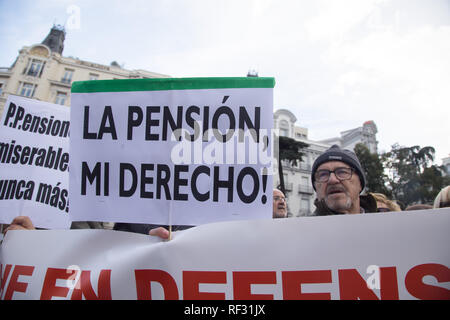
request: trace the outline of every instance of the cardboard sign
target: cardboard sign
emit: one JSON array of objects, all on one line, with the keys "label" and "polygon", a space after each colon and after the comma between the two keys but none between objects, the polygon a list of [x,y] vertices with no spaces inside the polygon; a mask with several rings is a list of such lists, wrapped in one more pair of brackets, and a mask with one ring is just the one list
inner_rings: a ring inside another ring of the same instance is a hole
[{"label": "cardboard sign", "polygon": [[69,178],[68,170],[69,162],[69,108],[60,105],[9,95],[2,117],[0,128],[0,223],[11,223],[15,216],[24,215],[29,216],[36,227],[51,228],[68,228],[70,225],[68,212],[69,208],[68,194]]},{"label": "cardboard sign", "polygon": [[80,220],[195,225],[218,221],[241,219],[271,218],[272,186],[271,172],[272,162],[271,130],[273,125],[273,78],[193,78],[189,79],[142,79],[75,82],[72,87],[70,158],[70,181],[71,217],[75,222]]},{"label": "cardboard sign", "polygon": [[449,242],[450,208],[412,212],[401,212],[225,222],[202,225],[183,231],[175,232],[172,241],[162,241],[156,237],[119,231],[97,230],[9,231],[4,239],[0,256],[2,277],[0,297],[4,299],[183,299],[187,300],[206,299],[226,300],[339,299],[450,299],[450,263]]}]

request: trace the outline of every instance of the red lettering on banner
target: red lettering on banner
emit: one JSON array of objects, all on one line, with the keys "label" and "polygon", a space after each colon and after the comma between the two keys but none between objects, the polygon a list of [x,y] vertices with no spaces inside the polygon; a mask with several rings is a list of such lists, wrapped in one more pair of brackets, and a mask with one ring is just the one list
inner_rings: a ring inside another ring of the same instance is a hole
[{"label": "red lettering on banner", "polygon": [[71,300],[81,300],[83,296],[88,300],[112,300],[111,291],[111,270],[101,270],[98,281],[98,295],[96,295],[92,287],[91,282],[91,278],[90,271],[82,271],[79,279],[71,296]]},{"label": "red lettering on banner", "polygon": [[11,300],[14,293],[15,292],[20,292],[25,293],[28,286],[28,283],[18,281],[19,276],[30,276],[32,275],[35,268],[34,266],[28,266],[16,265],[11,276],[5,295],[4,299],[7,300]]},{"label": "red lettering on banner", "polygon": [[405,285],[408,292],[413,296],[419,299],[428,300],[450,300],[450,290],[444,288],[423,283],[422,279],[426,276],[433,276],[439,283],[444,282],[450,282],[450,271],[447,266],[439,264],[422,264],[416,266],[409,270],[405,277]]},{"label": "red lettering on banner", "polygon": [[[73,291],[71,298],[73,300],[81,300],[83,296],[88,300],[111,300],[111,287],[110,282],[111,270],[101,270],[98,281],[98,295],[96,295],[92,287],[90,278],[91,271],[87,270],[82,271]],[[74,279],[77,274],[77,270],[71,269],[48,268],[45,276],[40,298],[42,300],[49,300],[55,297],[67,298],[70,288],[68,287],[62,287],[56,286],[56,280],[65,280]]]},{"label": "red lettering on banner", "polygon": [[226,271],[183,271],[183,300],[225,300],[225,293],[199,292],[199,283],[209,283],[226,284]]},{"label": "red lettering on banner", "polygon": [[40,298],[42,300],[50,300],[54,297],[61,297],[66,298],[69,292],[69,287],[60,287],[56,286],[57,279],[67,280],[73,278],[76,274],[77,270],[71,270],[55,268],[48,268],[45,276]]},{"label": "red lettering on banner", "polygon": [[3,268],[3,264],[0,264],[0,271],[1,277],[0,292],[0,298],[1,298],[4,288],[8,278],[9,278],[9,274],[12,267],[12,265],[11,264],[7,264],[4,271],[2,270]]},{"label": "red lettering on banner", "polygon": [[[357,299],[366,300],[378,300],[378,297],[373,290],[369,288],[366,281],[359,273],[356,269],[341,269],[343,270],[338,270],[339,278],[340,300],[353,300]],[[396,272],[396,267],[382,267],[380,270],[380,296],[382,300],[398,300],[398,288]]]},{"label": "red lettering on banner", "polygon": [[[233,295],[232,299],[239,300],[250,300],[254,299],[265,300],[275,299],[273,293],[258,294],[252,292],[252,284],[274,285],[274,292],[282,291],[283,299],[288,300],[308,300],[312,299],[331,300],[330,292],[314,292],[308,293],[302,292],[302,284],[332,284],[332,270],[295,270],[293,271],[233,271],[231,275],[233,279],[232,287]],[[182,283],[178,284],[172,276],[164,270],[144,269],[135,271],[137,300],[152,299],[151,283],[157,283],[162,286],[164,300],[179,300],[179,284],[185,300],[224,300],[230,286],[224,286],[223,292],[200,292],[200,284],[227,285],[227,279],[230,273],[226,271],[182,271]],[[80,270],[49,268],[46,271],[40,294],[40,299],[51,299],[55,297],[68,298],[73,289],[70,299],[75,300],[112,300],[111,281],[111,269],[105,269],[93,271],[98,275],[97,287],[91,278],[92,272],[88,270]],[[365,300],[399,300],[399,291],[396,267],[379,267],[379,295],[372,287],[356,269],[338,269],[338,283],[335,279],[334,285],[339,286],[339,299],[344,300],[360,299]],[[432,276],[438,283],[450,283],[450,269],[443,264],[428,263],[412,267],[406,274],[404,281],[406,291],[412,296],[419,299],[443,299],[450,300],[450,291],[446,287],[422,282],[425,276]],[[20,276],[33,276],[35,266],[0,264],[0,298],[7,300],[13,299],[15,292],[26,293],[31,280],[27,282],[21,281]],[[77,277],[80,271],[78,280],[73,288],[67,285],[57,286],[58,280],[69,280]],[[281,272],[281,284],[277,282],[277,275]],[[40,293],[32,292],[28,296],[33,297]],[[331,292],[335,292],[336,286]]]},{"label": "red lettering on banner", "polygon": [[396,267],[380,267],[380,296],[381,300],[399,300],[399,295],[397,275]]},{"label": "red lettering on banner", "polygon": [[145,269],[143,270],[135,270],[137,297],[138,300],[151,300],[151,282],[157,282],[161,284],[164,290],[164,294],[165,300],[178,300],[179,298],[178,289],[175,280],[171,277],[169,273],[161,270],[151,270]]},{"label": "red lettering on banner", "polygon": [[331,270],[314,270],[312,271],[286,271],[282,272],[282,277],[283,299],[290,300],[331,300],[331,293],[303,293],[301,287],[303,283],[332,283],[332,275]]},{"label": "red lettering on banner", "polygon": [[251,294],[251,284],[276,284],[276,271],[271,271],[243,272],[233,272],[233,291],[235,300],[272,300],[274,299],[273,295],[265,294]]}]

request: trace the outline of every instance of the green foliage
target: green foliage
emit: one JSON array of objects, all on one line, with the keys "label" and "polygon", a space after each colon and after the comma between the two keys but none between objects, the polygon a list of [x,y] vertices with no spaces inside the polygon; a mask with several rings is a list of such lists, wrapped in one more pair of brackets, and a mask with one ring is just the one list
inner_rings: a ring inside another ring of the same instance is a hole
[{"label": "green foliage", "polygon": [[382,193],[389,197],[391,196],[391,192],[386,186],[388,179],[387,175],[384,173],[384,169],[383,164],[379,155],[375,153],[370,153],[369,149],[363,144],[359,142],[354,149],[355,153],[360,161],[362,167],[366,177],[366,188],[368,192],[377,193]]},{"label": "green foliage", "polygon": [[309,145],[303,142],[299,141],[293,139],[288,137],[280,136],[279,139],[279,156],[280,160],[287,160],[293,165],[297,165],[297,162],[301,162],[303,157],[304,153],[299,150],[309,147]]},{"label": "green foliage", "polygon": [[298,141],[288,137],[280,136],[278,141],[279,145],[279,159],[278,168],[280,183],[279,187],[284,194],[286,194],[283,173],[282,161],[287,160],[292,165],[297,165],[297,163],[301,162],[304,155],[304,153],[300,150],[309,147],[309,145],[303,142]]},{"label": "green foliage", "polygon": [[389,171],[388,186],[392,193],[393,198],[401,201],[406,206],[417,203],[426,203],[431,204],[439,191],[447,184],[449,179],[443,176],[440,168],[432,164],[434,160],[435,150],[432,146],[427,146],[422,148],[419,146],[405,147],[394,144],[391,151],[383,154],[382,159],[384,166]]},{"label": "green foliage", "polygon": [[450,177],[442,175],[443,169],[437,166],[433,165],[424,170],[420,178],[420,185],[419,192],[421,199],[421,203],[427,203],[432,204],[435,198],[441,189],[450,184]]}]

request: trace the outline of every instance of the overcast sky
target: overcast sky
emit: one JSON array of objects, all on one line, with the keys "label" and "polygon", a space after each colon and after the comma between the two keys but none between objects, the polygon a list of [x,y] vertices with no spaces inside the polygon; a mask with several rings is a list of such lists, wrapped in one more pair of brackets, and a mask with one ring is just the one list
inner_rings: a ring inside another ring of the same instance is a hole
[{"label": "overcast sky", "polygon": [[63,55],[108,65],[114,60],[127,69],[143,69],[176,77],[245,76],[250,69],[256,69],[260,76],[275,78],[274,109],[286,108],[297,116],[297,125],[308,128],[311,141],[339,136],[340,132],[361,126],[366,120],[373,120],[378,128],[379,151],[389,151],[395,142],[403,146],[432,146],[436,148],[436,164],[450,154],[450,0],[331,0],[317,1],[287,0],[94,0],[82,1],[46,0],[20,1],[0,0],[0,67],[10,67],[23,46],[41,42],[54,24],[65,25],[67,31]]}]

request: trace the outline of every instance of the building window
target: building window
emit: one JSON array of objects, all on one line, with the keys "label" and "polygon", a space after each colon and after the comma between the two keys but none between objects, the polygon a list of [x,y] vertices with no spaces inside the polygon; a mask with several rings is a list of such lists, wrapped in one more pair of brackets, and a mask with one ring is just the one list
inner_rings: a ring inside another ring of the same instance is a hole
[{"label": "building window", "polygon": [[72,78],[74,73],[74,70],[67,69],[66,68],[63,76],[61,80],[61,82],[70,84],[72,82]]},{"label": "building window", "polygon": [[303,215],[309,215],[311,211],[310,210],[310,199],[306,198],[302,198],[301,200],[300,207],[300,214]]},{"label": "building window", "polygon": [[32,59],[32,61],[29,69],[27,73],[27,75],[36,77],[40,77],[43,69],[43,65],[44,65],[43,61],[35,59]]},{"label": "building window", "polygon": [[306,177],[302,176],[301,178],[301,182],[299,186],[299,193],[306,194],[313,194],[313,189],[309,184],[309,177]]},{"label": "building window", "polygon": [[55,102],[57,104],[64,105],[66,100],[67,100],[67,93],[63,92],[57,92]]},{"label": "building window", "polygon": [[29,60],[27,67],[24,69],[23,74],[28,75],[26,76],[40,77],[44,68],[45,62],[41,61],[43,60],[33,59]]},{"label": "building window", "polygon": [[279,135],[284,137],[288,137],[289,134],[287,129],[280,128],[279,131]]},{"label": "building window", "polygon": [[306,188],[310,185],[308,185],[309,181],[309,178],[307,177],[302,176],[301,179],[301,185]]},{"label": "building window", "polygon": [[280,136],[289,137],[289,123],[285,120],[281,120],[279,126],[279,134]]},{"label": "building window", "polygon": [[90,73],[89,76],[89,80],[98,80],[99,76],[100,75],[96,74]]},{"label": "building window", "polygon": [[21,87],[20,85],[19,88],[19,95],[26,97],[30,97],[30,98],[34,96],[35,90],[37,86],[33,84],[29,83],[22,83]]},{"label": "building window", "polygon": [[0,96],[2,94],[3,88],[3,83],[0,83]]}]

